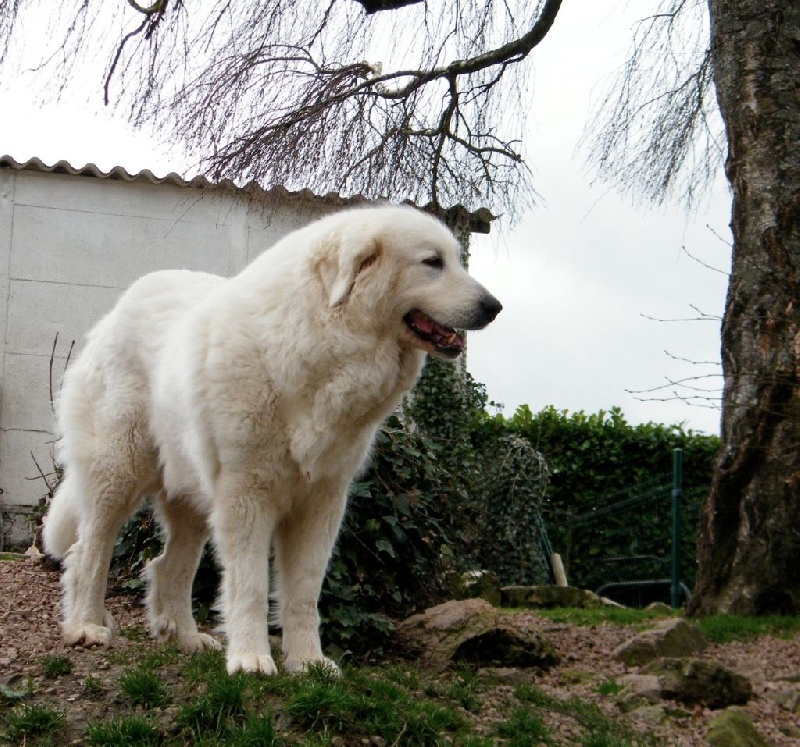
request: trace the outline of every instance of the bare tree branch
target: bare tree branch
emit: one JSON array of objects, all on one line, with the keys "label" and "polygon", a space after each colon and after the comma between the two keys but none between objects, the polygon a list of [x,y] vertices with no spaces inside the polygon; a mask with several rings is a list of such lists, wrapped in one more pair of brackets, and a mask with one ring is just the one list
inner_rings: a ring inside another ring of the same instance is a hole
[{"label": "bare tree branch", "polygon": [[13,34],[25,0],[3,0],[0,4],[0,64],[4,61]]},{"label": "bare tree branch", "polygon": [[424,1],[422,0],[354,0],[362,5],[367,13],[370,14],[384,10],[393,10]]},{"label": "bare tree branch", "polygon": [[[514,218],[535,196],[520,144],[528,74],[525,62],[553,25],[562,0],[444,0],[435,6],[404,0],[243,0],[208,0],[187,6],[182,0],[158,0],[148,5],[138,0],[74,0],[62,7],[66,28],[60,48],[43,65],[61,71],[62,63],[105,48],[109,55],[102,82],[105,101],[126,107],[134,123],[153,125],[171,142],[181,142],[209,176],[301,188],[452,206],[499,208]],[[364,12],[400,8],[395,14]],[[60,78],[62,89],[70,85],[68,76]]]},{"label": "bare tree branch", "polygon": [[675,197],[690,206],[708,188],[724,156],[724,139],[713,86],[707,4],[702,0],[662,0],[662,11],[636,23],[627,61],[612,82],[588,124],[589,160],[598,177],[637,199],[646,199],[659,203]]},{"label": "bare tree branch", "polygon": [[[682,246],[682,251],[692,260],[706,269],[720,274],[729,277],[730,273],[726,271],[705,262],[693,254],[684,246]],[[719,238],[718,234],[715,235]]]}]

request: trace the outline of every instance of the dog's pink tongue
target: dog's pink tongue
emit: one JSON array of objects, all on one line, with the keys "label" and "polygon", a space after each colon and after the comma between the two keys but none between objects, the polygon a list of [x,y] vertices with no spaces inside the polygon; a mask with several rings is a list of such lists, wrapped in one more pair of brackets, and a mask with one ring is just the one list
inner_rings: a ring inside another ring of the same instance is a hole
[{"label": "dog's pink tongue", "polygon": [[429,317],[423,313],[416,310],[412,312],[412,320],[415,327],[426,334],[432,334],[437,333],[441,334],[443,330],[441,326],[436,323]]}]

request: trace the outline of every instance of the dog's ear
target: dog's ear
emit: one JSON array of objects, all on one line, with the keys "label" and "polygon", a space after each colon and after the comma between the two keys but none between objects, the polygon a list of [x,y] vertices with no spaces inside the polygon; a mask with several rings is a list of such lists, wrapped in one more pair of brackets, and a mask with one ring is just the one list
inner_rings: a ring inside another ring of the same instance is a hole
[{"label": "dog's ear", "polygon": [[338,252],[321,265],[321,272],[324,284],[329,294],[329,307],[334,308],[345,302],[351,293],[358,278],[377,262],[380,254],[380,244],[374,239],[365,242],[351,237],[342,239],[338,247]]}]

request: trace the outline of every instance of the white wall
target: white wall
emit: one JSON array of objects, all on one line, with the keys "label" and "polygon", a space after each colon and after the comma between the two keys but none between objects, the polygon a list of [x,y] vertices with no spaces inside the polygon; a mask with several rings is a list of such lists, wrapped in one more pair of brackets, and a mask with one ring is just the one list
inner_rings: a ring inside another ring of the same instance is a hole
[{"label": "white wall", "polygon": [[204,189],[151,182],[143,178],[128,182],[107,178],[1,168],[0,173],[0,330],[3,342],[0,360],[0,473],[2,520],[0,531],[4,545],[25,543],[30,534],[26,515],[48,489],[39,475],[31,453],[46,472],[52,470],[53,421],[49,392],[49,369],[54,337],[60,336],[55,358],[56,386],[72,339],[79,351],[84,333],[111,308],[123,290],[141,275],[158,269],[187,268],[232,275],[286,233],[333,209],[329,202],[272,196],[255,203],[244,192],[231,189]]}]

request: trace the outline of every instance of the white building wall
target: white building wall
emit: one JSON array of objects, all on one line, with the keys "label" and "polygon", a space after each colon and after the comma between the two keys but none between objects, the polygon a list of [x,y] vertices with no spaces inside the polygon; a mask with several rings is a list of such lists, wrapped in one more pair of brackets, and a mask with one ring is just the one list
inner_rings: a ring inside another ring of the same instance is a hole
[{"label": "white building wall", "polygon": [[334,208],[329,202],[264,195],[256,202],[240,189],[199,189],[138,179],[129,182],[107,178],[4,168],[0,170],[0,333],[3,339],[0,360],[0,470],[1,546],[24,544],[31,532],[25,517],[47,491],[33,457],[45,472],[51,471],[54,430],[50,399],[50,362],[56,334],[59,340],[54,359],[54,379],[57,387],[71,341],[76,340],[76,353],[87,330],[111,308],[123,290],[141,275],[160,269],[186,268],[226,275],[234,274],[283,235]]}]

